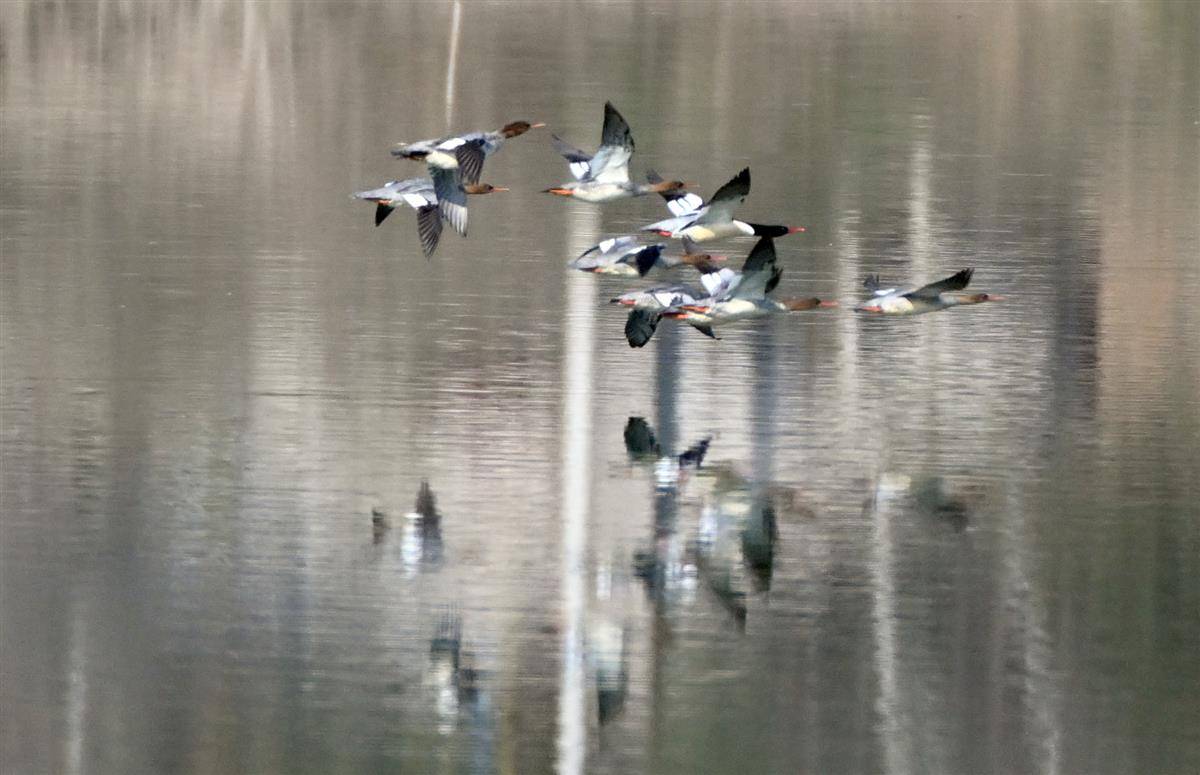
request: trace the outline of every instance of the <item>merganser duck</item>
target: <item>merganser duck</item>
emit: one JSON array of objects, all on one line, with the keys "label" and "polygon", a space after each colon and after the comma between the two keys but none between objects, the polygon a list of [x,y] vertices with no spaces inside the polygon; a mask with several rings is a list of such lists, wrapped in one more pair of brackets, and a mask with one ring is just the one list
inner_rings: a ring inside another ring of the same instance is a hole
[{"label": "merganser duck", "polygon": [[545,123],[531,123],[523,120],[509,123],[497,130],[488,132],[480,131],[453,136],[417,141],[412,143],[400,144],[390,152],[394,157],[416,160],[427,160],[429,156],[441,153],[452,154],[458,147],[467,143],[479,142],[483,154],[477,158],[469,158],[462,168],[462,176],[465,184],[474,184],[479,182],[484,160],[501,148],[505,140],[521,135],[533,128],[545,127]]},{"label": "merganser duck", "polygon": [[[659,193],[665,201],[668,209],[674,216],[682,216],[699,210],[704,204],[703,198],[692,192],[677,189]],[[646,172],[647,181],[652,184],[662,183],[663,179],[656,171],[651,169]]]},{"label": "merganser duck", "polygon": [[[673,217],[642,227],[642,231],[655,232],[667,237],[687,237],[697,243],[733,236],[783,237],[788,234],[806,231],[804,227],[756,224],[733,219],[734,210],[744,201],[750,190],[750,169],[746,168],[716,191],[708,204],[702,203],[691,211],[677,214]],[[694,200],[668,200],[668,207],[681,209],[692,204]]]},{"label": "merganser duck", "polygon": [[878,275],[869,276],[863,284],[873,295],[872,299],[855,307],[856,311],[889,315],[916,315],[962,305],[1005,300],[1005,297],[987,293],[967,294],[960,293],[969,283],[973,274],[973,268],[967,268],[941,280],[917,288],[904,290],[881,287]]},{"label": "merganser duck", "polygon": [[635,184],[630,181],[628,165],[634,150],[634,143],[629,125],[610,102],[606,102],[601,144],[596,153],[590,156],[584,152],[567,144],[556,136],[551,136],[557,150],[567,159],[575,181],[547,189],[545,193],[574,197],[587,202],[602,203],[654,193],[684,189],[686,184],[679,181],[664,181],[654,184]]},{"label": "merganser duck", "polygon": [[680,319],[712,338],[717,338],[712,331],[713,327],[729,324],[736,321],[761,317],[776,313],[782,313],[838,306],[837,301],[825,301],[815,297],[780,300],[771,299],[766,296],[779,284],[783,271],[776,266],[776,256],[772,237],[762,237],[748,256],[739,279],[721,294],[702,301],[674,305],[661,313],[662,317]]},{"label": "merganser duck", "polygon": [[643,244],[637,236],[627,235],[604,240],[588,249],[570,264],[572,268],[599,274],[626,276],[645,276],[656,264],[665,268],[683,265],[693,266],[702,273],[714,271],[719,268],[717,264],[725,260],[724,256],[718,256],[691,251],[686,243],[684,255],[664,255],[665,244]]},{"label": "merganser duck", "polygon": [[[684,305],[700,305],[711,299],[724,295],[730,287],[741,280],[741,272],[728,268],[721,268],[716,271],[701,274],[701,287],[682,284],[666,285],[626,293],[612,299],[610,303],[631,307],[624,330],[627,341],[631,347],[642,348],[652,337],[665,311]],[[702,333],[713,337],[711,329],[701,328]]]},{"label": "merganser duck", "polygon": [[418,231],[424,255],[430,257],[439,243],[443,219],[447,220],[461,235],[466,236],[467,222],[466,194],[476,195],[507,191],[507,188],[477,183],[462,185],[457,159],[473,159],[479,154],[478,142],[458,147],[454,156],[447,156],[453,166],[442,166],[448,159],[441,156],[428,156],[430,178],[415,178],[389,182],[382,187],[353,194],[355,198],[376,202],[375,225],[379,226],[402,201],[417,211]]}]

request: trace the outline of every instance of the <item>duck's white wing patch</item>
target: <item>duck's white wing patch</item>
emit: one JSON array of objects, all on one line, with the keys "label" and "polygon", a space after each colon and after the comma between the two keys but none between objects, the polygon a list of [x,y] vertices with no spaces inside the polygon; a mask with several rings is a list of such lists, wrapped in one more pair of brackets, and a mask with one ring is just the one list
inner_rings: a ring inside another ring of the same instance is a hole
[{"label": "duck's white wing patch", "polygon": [[589,181],[599,183],[614,183],[621,184],[630,182],[628,166],[632,153],[632,148],[616,146],[603,146],[597,152],[590,163]]},{"label": "duck's white wing patch", "polygon": [[685,299],[683,294],[675,289],[661,289],[663,290],[651,291],[650,293],[655,303],[665,308],[669,307],[682,303],[686,303],[691,299]]},{"label": "duck's white wing patch", "polygon": [[584,179],[590,173],[590,163],[581,161],[579,162],[573,162],[568,165],[571,173],[575,179],[580,180]]},{"label": "duck's white wing patch", "polygon": [[715,272],[700,275],[700,280],[704,288],[710,296],[718,296],[729,288],[733,282],[739,275],[738,271],[728,268],[723,268]]},{"label": "duck's white wing patch", "polygon": [[436,197],[432,195],[432,192],[407,192],[401,195],[406,204],[416,209],[431,205],[436,204]]},{"label": "duck's white wing patch", "polygon": [[638,246],[640,240],[635,236],[620,236],[603,240],[600,244],[600,248],[603,253],[624,253]]},{"label": "duck's white wing patch", "polygon": [[641,227],[639,231],[675,233],[685,228],[695,222],[696,218],[695,214],[682,215],[660,221]]},{"label": "duck's white wing patch", "polygon": [[692,193],[685,193],[678,197],[667,202],[667,206],[671,213],[676,216],[680,216],[695,212],[703,206],[704,202],[703,198],[696,194]]}]

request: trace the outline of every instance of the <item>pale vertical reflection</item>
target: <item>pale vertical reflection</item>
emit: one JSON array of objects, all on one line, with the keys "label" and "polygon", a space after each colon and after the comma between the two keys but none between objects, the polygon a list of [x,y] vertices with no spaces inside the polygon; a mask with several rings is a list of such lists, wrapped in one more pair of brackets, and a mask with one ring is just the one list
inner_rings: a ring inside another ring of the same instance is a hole
[{"label": "pale vertical reflection", "polygon": [[887,508],[895,493],[896,485],[886,473],[880,473],[871,502],[873,555],[871,566],[875,576],[873,580],[875,659],[879,688],[876,703],[876,711],[880,720],[886,770],[889,775],[902,775],[909,772],[910,758],[906,749],[904,731],[901,724],[899,704],[899,689],[897,676],[895,585],[892,551],[894,539],[891,528],[891,517]]},{"label": "pale vertical reflection", "polygon": [[456,0],[453,4],[450,32],[449,52],[447,62],[447,68],[445,90],[445,120],[447,128],[450,128],[453,116],[455,97],[456,73],[458,56],[461,21],[461,3]]},{"label": "pale vertical reflection", "polygon": [[1027,563],[1031,550],[1024,501],[1017,490],[1021,485],[1014,479],[1007,488],[1005,512],[1012,515],[1011,528],[1000,533],[1006,545],[1001,553],[1005,576],[1006,595],[1009,599],[1008,605],[1016,618],[1015,626],[1020,636],[1024,696],[1027,704],[1032,728],[1041,748],[1037,758],[1042,764],[1042,773],[1056,775],[1060,772],[1060,751],[1061,731],[1059,727],[1058,694],[1053,679],[1049,641],[1044,624],[1045,618],[1032,587]]},{"label": "pale vertical reflection", "polygon": [[922,278],[931,270],[930,265],[937,251],[935,239],[931,201],[932,151],[929,135],[932,131],[932,119],[928,116],[917,114],[912,118],[916,127],[913,152],[910,162],[909,183],[909,225],[908,232],[909,250],[913,271]]},{"label": "pale vertical reflection", "polygon": [[84,773],[84,736],[87,695],[86,631],[84,611],[76,599],[72,605],[69,619],[70,625],[70,643],[68,661],[68,676],[66,696],[66,725],[64,745],[65,773]]},{"label": "pale vertical reflection", "polygon": [[[932,117],[917,113],[913,117],[914,127],[914,139],[909,174],[909,206],[908,247],[912,280],[919,285],[936,279],[938,247],[934,230],[934,216],[932,202],[932,149],[930,139],[932,131]],[[915,334],[923,352],[928,352],[932,361],[936,362],[939,350],[931,340],[940,321],[935,318],[933,324],[917,327]],[[936,386],[938,381],[930,376],[934,371],[927,372],[929,388]],[[935,404],[938,397],[931,392],[929,407]]]},{"label": "pale vertical reflection", "polygon": [[[562,775],[576,775],[583,772],[586,748],[586,725],[585,668],[583,642],[587,609],[586,528],[591,486],[590,444],[591,440],[592,376],[594,353],[596,305],[594,278],[584,273],[566,272],[564,335],[562,478],[563,562],[563,609],[565,620],[563,631],[557,771]],[[587,248],[595,234],[599,213],[594,209],[571,212],[569,255],[576,255]]]}]

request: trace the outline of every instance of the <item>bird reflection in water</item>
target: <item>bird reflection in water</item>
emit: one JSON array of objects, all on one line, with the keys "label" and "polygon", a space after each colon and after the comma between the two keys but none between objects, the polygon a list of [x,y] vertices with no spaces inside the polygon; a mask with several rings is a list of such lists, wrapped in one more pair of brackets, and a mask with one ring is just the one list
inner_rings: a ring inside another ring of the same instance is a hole
[{"label": "bird reflection in water", "polygon": [[872,503],[876,507],[899,503],[908,503],[917,514],[929,517],[950,527],[957,532],[963,532],[969,527],[971,516],[982,500],[983,494],[975,485],[942,475],[926,475],[910,476],[906,474],[884,473],[877,481]]},{"label": "bird reflection in water", "polygon": [[440,567],[443,554],[443,546],[440,525],[441,517],[436,506],[436,498],[427,480],[422,480],[413,511],[406,515],[401,546],[401,553],[406,575],[410,577],[414,576],[420,571],[428,571]]},{"label": "bird reflection in water", "polygon": [[679,490],[686,473],[700,468],[711,442],[711,436],[703,437],[680,454],[664,453],[651,426],[641,417],[630,417],[625,426],[624,437],[627,453],[633,463],[654,464],[655,478],[654,502],[655,506],[654,535],[651,548],[635,551],[633,558],[634,572],[644,583],[649,594],[656,599],[667,594],[673,599],[691,594],[696,585],[696,567],[686,556],[684,541],[675,528]]},{"label": "bird reflection in water", "polygon": [[639,463],[653,463],[655,468],[656,489],[674,489],[678,487],[681,477],[690,469],[699,469],[711,442],[712,436],[703,437],[679,454],[663,451],[651,426],[641,417],[630,417],[626,424],[624,435],[626,450],[632,462]]},{"label": "bird reflection in water", "polygon": [[603,564],[597,570],[594,602],[589,616],[588,633],[588,656],[596,687],[598,720],[602,724],[606,724],[617,716],[624,707],[629,681],[628,658],[629,631],[628,612],[630,604],[628,597],[628,579],[624,572],[614,570],[613,564]]},{"label": "bird reflection in water", "polygon": [[794,493],[784,488],[758,486],[728,466],[708,470],[713,488],[704,498],[699,517],[695,552],[700,578],[739,627],[744,626],[748,614],[747,599],[751,593],[764,593],[770,590],[779,535],[778,514],[781,507],[789,503],[795,509]]},{"label": "bird reflection in water", "polygon": [[377,546],[381,544],[386,536],[390,526],[387,513],[377,506],[371,509],[371,516],[373,545]]},{"label": "bird reflection in water", "polygon": [[438,729],[441,734],[449,734],[457,726],[460,707],[475,702],[478,696],[478,671],[474,668],[472,655],[462,649],[462,620],[457,610],[450,608],[443,611],[439,619],[436,631],[430,643],[430,658],[427,681],[434,694],[433,706],[438,720]]}]

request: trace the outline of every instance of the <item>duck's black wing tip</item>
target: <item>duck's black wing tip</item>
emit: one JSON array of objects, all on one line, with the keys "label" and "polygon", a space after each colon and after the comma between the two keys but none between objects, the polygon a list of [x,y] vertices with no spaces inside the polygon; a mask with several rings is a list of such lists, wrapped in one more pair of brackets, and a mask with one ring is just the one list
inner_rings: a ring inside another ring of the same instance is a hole
[{"label": "duck's black wing tip", "polygon": [[605,103],[605,114],[601,142],[601,147],[608,146],[626,148],[632,151],[634,147],[634,143],[629,125],[610,101]]},{"label": "duck's black wing tip", "polygon": [[483,142],[477,140],[462,144],[454,151],[459,167],[462,184],[477,184],[481,176],[483,164],[486,156],[483,146]]},{"label": "duck's black wing tip", "polygon": [[436,249],[439,242],[442,229],[442,220],[437,205],[425,205],[417,209],[418,234],[425,257],[429,258]]},{"label": "duck's black wing tip", "polygon": [[764,294],[770,294],[779,285],[783,273],[783,269],[776,266],[772,265],[771,270],[772,273],[770,277],[767,281],[764,290]]},{"label": "duck's black wing tip", "polygon": [[958,291],[967,287],[973,275],[973,268],[965,268],[948,277],[921,287],[907,294],[908,297],[927,298],[934,298],[947,291]]},{"label": "duck's black wing tip", "polygon": [[660,311],[644,309],[636,307],[630,311],[625,326],[625,335],[631,348],[641,348],[652,338],[661,317]]},{"label": "duck's black wing tip", "polygon": [[555,134],[551,134],[551,142],[554,149],[570,163],[586,163],[590,161],[592,156],[568,143]]},{"label": "duck's black wing tip", "polygon": [[381,203],[377,203],[374,221],[376,227],[378,227],[391,213],[395,208],[392,206]]},{"label": "duck's black wing tip", "polygon": [[735,201],[740,203],[749,194],[751,182],[750,170],[747,166],[721,187],[717,191],[710,200],[710,204],[721,202]]},{"label": "duck's black wing tip", "polygon": [[948,278],[947,281],[950,285],[950,290],[961,290],[967,287],[973,277],[974,268],[965,268]]},{"label": "duck's black wing tip", "polygon": [[762,270],[768,266],[774,264],[776,257],[773,238],[769,236],[763,236],[755,245],[746,259],[742,270],[744,274]]},{"label": "duck's black wing tip", "polygon": [[640,277],[644,277],[659,260],[663,249],[663,245],[657,244],[644,247],[636,254],[635,263],[636,268]]}]

